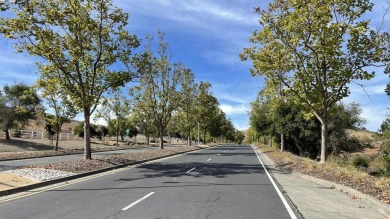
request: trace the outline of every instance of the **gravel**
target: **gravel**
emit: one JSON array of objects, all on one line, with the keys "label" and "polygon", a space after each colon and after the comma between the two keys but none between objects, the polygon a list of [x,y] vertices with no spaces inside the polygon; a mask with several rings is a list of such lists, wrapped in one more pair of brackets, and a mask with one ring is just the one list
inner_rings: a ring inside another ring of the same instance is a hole
[{"label": "gravel", "polygon": [[75,175],[76,173],[69,172],[57,170],[40,168],[23,168],[25,169],[20,169],[5,171],[5,173],[9,173],[22,176],[27,177],[40,182],[51,180],[52,180],[65,177]]},{"label": "gravel", "polygon": [[57,163],[48,164],[41,166],[26,166],[19,169],[11,170],[4,172],[24,176],[39,181],[46,181],[65,177],[73,175],[112,167],[120,165],[130,165],[139,162],[147,161],[148,160],[175,154],[180,153],[192,151],[197,149],[204,148],[197,146],[181,146],[179,147],[174,147],[168,148],[161,150],[152,150],[122,154],[101,158],[96,158],[92,160],[86,160],[82,159],[78,160],[65,161]]}]

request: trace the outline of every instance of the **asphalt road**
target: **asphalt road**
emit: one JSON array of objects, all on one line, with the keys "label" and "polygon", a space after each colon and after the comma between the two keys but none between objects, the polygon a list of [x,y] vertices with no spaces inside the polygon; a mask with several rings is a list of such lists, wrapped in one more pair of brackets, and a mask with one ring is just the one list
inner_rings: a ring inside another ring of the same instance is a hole
[{"label": "asphalt road", "polygon": [[[0,172],[9,170],[16,169],[23,166],[32,166],[50,164],[65,161],[83,159],[84,155],[82,154],[72,154],[74,155],[69,155],[57,156],[37,158],[25,159],[5,161],[0,161]],[[159,147],[147,147],[143,148],[134,148],[123,150],[119,150],[100,152],[92,153],[92,157],[103,157],[115,155],[120,154],[136,152],[155,149],[159,149]]]},{"label": "asphalt road", "polygon": [[291,218],[286,208],[260,163],[256,155],[250,146],[228,146],[224,145],[166,159],[134,168],[130,168],[120,172],[46,191],[26,197],[0,203],[0,212],[1,218],[92,218],[186,218],[219,218],[223,219],[234,218]]}]

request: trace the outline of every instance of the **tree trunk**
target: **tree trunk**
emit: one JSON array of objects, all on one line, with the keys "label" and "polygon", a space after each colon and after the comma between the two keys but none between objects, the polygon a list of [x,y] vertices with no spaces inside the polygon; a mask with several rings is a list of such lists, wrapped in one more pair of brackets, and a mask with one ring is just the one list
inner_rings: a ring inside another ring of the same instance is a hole
[{"label": "tree trunk", "polygon": [[302,148],[299,146],[298,142],[294,137],[294,141],[295,145],[297,148],[299,152],[299,156],[303,156],[304,155],[303,152]]},{"label": "tree trunk", "polygon": [[164,147],[163,142],[164,144],[163,139],[163,134],[164,134],[163,130],[163,126],[160,125],[160,149],[164,149]]},{"label": "tree trunk", "polygon": [[9,132],[9,129],[4,129],[6,130],[2,130],[5,132],[6,136],[6,140],[10,141],[11,140]]},{"label": "tree trunk", "polygon": [[117,117],[116,131],[116,145],[118,148],[119,144],[119,120]]},{"label": "tree trunk", "polygon": [[327,118],[324,118],[321,122],[321,148],[320,163],[325,163],[326,161],[326,151],[328,143],[328,129]]},{"label": "tree trunk", "polygon": [[[59,137],[59,133],[57,130],[56,135],[56,143],[54,149],[54,151],[58,151]],[[50,133],[49,134],[50,136]]]},{"label": "tree trunk", "polygon": [[270,146],[272,149],[273,143],[272,138],[272,134],[270,137]]},{"label": "tree trunk", "polygon": [[89,110],[85,110],[84,108],[84,120],[85,118],[84,125],[84,158],[87,160],[92,160],[91,153],[91,147],[90,130],[90,119]]},{"label": "tree trunk", "polygon": [[281,134],[281,151],[284,151],[284,146],[285,148],[284,141],[284,134]]}]

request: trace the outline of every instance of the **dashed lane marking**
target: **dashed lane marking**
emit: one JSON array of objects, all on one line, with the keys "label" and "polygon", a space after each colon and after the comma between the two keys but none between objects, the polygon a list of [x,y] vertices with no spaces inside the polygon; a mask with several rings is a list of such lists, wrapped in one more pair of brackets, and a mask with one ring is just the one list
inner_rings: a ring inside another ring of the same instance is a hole
[{"label": "dashed lane marking", "polygon": [[152,192],[150,193],[134,202],[122,209],[124,211],[125,211],[134,206],[140,202],[144,200],[155,193],[156,192]]},{"label": "dashed lane marking", "polygon": [[188,173],[194,170],[195,169],[197,168],[195,167],[191,169],[186,172],[187,173]]}]

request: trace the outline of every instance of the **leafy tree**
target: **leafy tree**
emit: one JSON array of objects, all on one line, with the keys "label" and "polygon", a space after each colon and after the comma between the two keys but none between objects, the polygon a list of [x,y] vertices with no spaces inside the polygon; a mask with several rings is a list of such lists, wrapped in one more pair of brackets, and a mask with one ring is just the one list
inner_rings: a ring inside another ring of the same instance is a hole
[{"label": "leafy tree", "polygon": [[240,144],[244,141],[245,137],[244,133],[242,131],[236,130],[235,133],[235,137],[234,135],[235,141],[237,144]]},{"label": "leafy tree", "polygon": [[6,140],[11,140],[9,134],[9,130],[16,126],[18,122],[22,124],[27,123],[28,119],[35,118],[37,112],[41,107],[41,101],[33,88],[21,83],[13,85],[4,85],[2,95],[0,95],[0,114],[1,112],[0,126],[6,135]]},{"label": "leafy tree", "polygon": [[261,75],[275,81],[280,82],[301,101],[307,105],[321,123],[321,162],[325,162],[328,145],[329,111],[336,102],[349,95],[348,83],[355,79],[368,80],[375,75],[367,71],[365,67],[374,65],[380,61],[382,53],[379,34],[369,28],[370,22],[361,18],[366,12],[371,10],[373,5],[367,0],[354,0],[350,1],[336,0],[311,0],[300,2],[293,0],[275,1],[269,5],[268,11],[259,9],[255,10],[260,16],[261,31],[254,32],[250,39],[251,42],[259,45],[259,47],[246,48],[241,55],[242,60],[252,59],[254,67],[251,71],[252,75]]},{"label": "leafy tree", "polygon": [[256,132],[258,134],[262,136],[266,136],[272,134],[273,132],[273,124],[271,118],[269,102],[266,97],[265,95],[265,91],[263,90],[261,91],[260,91],[255,101],[251,103],[251,110],[249,116],[250,125]]},{"label": "leafy tree", "polygon": [[130,138],[134,137],[138,135],[138,131],[136,127],[128,123],[126,127],[127,127],[126,131],[125,131],[127,136]]},{"label": "leafy tree", "polygon": [[196,116],[198,112],[197,113],[196,101],[196,97],[198,93],[198,85],[195,81],[195,77],[191,70],[189,69],[185,69],[183,73],[183,79],[181,83],[181,90],[179,94],[181,99],[181,101],[180,105],[183,112],[183,117],[184,115],[183,121],[183,127],[185,127],[185,132],[188,139],[188,145],[191,145],[191,136],[192,130],[196,125]]},{"label": "leafy tree", "polygon": [[[130,113],[130,104],[128,100],[122,94],[121,96],[121,91],[118,89],[113,91],[113,93],[111,97],[106,98],[102,101],[101,108],[97,110],[97,114],[95,116],[96,119],[101,118],[105,119],[109,126],[109,130],[114,130],[110,132],[116,136],[116,144],[118,147],[119,139],[120,134],[123,142],[124,132],[127,128],[123,126],[126,122],[126,118]],[[115,118],[114,120],[110,117],[112,116]]]},{"label": "leafy tree", "polygon": [[[89,128],[91,115],[95,110],[103,94],[112,88],[120,86],[131,80],[132,75],[130,73],[132,49],[138,47],[139,43],[135,35],[131,35],[124,29],[128,21],[128,14],[113,6],[111,0],[90,0],[80,1],[76,0],[62,1],[57,0],[53,1],[26,1],[22,6],[18,5],[14,7],[16,14],[8,18],[0,17],[0,31],[5,37],[16,39],[16,51],[24,51],[33,56],[43,58],[45,62],[39,65],[40,72],[43,79],[57,79],[61,88],[65,94],[70,96],[73,104],[83,111],[85,122],[84,155],[86,159],[91,159],[91,148]],[[115,64],[115,68],[111,67]]]},{"label": "leafy tree", "polygon": [[[62,125],[67,122],[69,122],[77,115],[77,111],[69,99],[69,98],[61,89],[59,85],[57,80],[49,80],[51,79],[43,80],[41,79],[37,81],[37,87],[42,88],[41,96],[46,99],[48,107],[54,111],[54,115],[51,115],[44,112],[40,113],[42,118],[50,125],[52,129],[56,134],[56,141],[54,149],[56,152],[58,149],[59,135],[62,130]],[[51,133],[48,134],[51,136]]]},{"label": "leafy tree", "polygon": [[212,86],[209,82],[205,82],[201,81],[199,85],[199,92],[196,99],[197,101],[197,122],[199,123],[200,129],[203,135],[203,142],[207,143],[206,142],[206,134],[209,130],[212,125],[213,118],[215,114],[220,112],[218,105],[219,104],[217,99],[215,98],[210,90]]},{"label": "leafy tree", "polygon": [[163,137],[172,116],[172,112],[180,107],[180,98],[179,94],[180,84],[183,79],[183,73],[187,70],[181,63],[171,63],[170,56],[168,49],[168,45],[164,40],[165,34],[161,32],[158,33],[159,41],[159,46],[157,56],[154,55],[151,48],[152,37],[148,37],[149,45],[145,48],[144,59],[139,64],[138,68],[142,70],[142,75],[140,85],[135,87],[135,88],[132,92],[138,102],[137,104],[143,109],[148,110],[147,114],[152,115],[153,120],[157,126],[160,139],[160,148],[163,149]]},{"label": "leafy tree", "polygon": [[135,102],[134,100],[133,104],[132,113],[129,119],[130,123],[140,128],[140,133],[141,133],[145,134],[146,138],[146,145],[150,145],[150,136],[156,132],[155,130],[154,121],[152,117],[152,110],[146,106],[144,101],[139,101]]},{"label": "leafy tree", "polygon": [[[108,129],[104,126],[103,126],[92,124],[91,123],[89,131],[91,137],[97,137],[98,139],[102,139],[100,138],[108,133]],[[75,126],[73,131],[75,135],[79,136],[77,137],[85,138],[85,124],[84,122],[80,122],[79,124]]]}]

